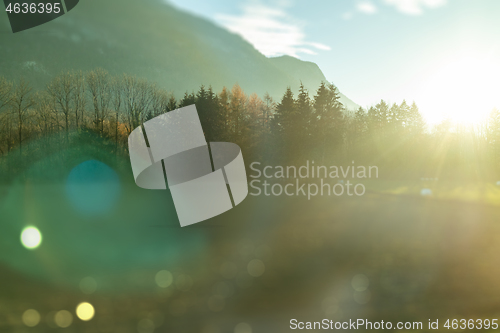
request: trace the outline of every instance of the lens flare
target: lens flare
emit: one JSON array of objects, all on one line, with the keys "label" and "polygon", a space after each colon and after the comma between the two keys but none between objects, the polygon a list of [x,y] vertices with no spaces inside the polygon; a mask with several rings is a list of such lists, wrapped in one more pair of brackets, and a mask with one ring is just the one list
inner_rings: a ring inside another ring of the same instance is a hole
[{"label": "lens flare", "polygon": [[30,226],[25,228],[24,228],[21,234],[21,241],[24,247],[28,249],[35,249],[40,246],[40,245],[42,241],[42,236],[39,230],[35,227]]},{"label": "lens flare", "polygon": [[90,321],[94,316],[95,312],[94,308],[91,304],[87,302],[82,302],[84,303],[81,303],[77,306],[76,313],[79,319],[83,321]]},{"label": "lens flare", "polygon": [[66,328],[70,326],[71,325],[73,321],[73,317],[71,313],[69,311],[65,310],[61,310],[56,313],[54,319],[56,325],[62,328]]},{"label": "lens flare", "polygon": [[29,309],[24,312],[22,316],[22,320],[25,325],[29,327],[34,327],[38,325],[40,321],[41,317],[38,311],[37,311],[33,309]]}]

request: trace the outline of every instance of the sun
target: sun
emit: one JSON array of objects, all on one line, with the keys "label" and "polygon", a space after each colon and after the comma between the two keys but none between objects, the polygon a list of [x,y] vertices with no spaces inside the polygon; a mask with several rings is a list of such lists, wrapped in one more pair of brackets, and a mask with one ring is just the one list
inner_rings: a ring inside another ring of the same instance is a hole
[{"label": "sun", "polygon": [[447,118],[455,123],[468,124],[476,124],[485,120],[494,107],[500,108],[500,60],[494,60],[486,56],[468,54],[449,60],[431,72],[425,80],[417,101],[424,115],[430,123],[436,123]]}]

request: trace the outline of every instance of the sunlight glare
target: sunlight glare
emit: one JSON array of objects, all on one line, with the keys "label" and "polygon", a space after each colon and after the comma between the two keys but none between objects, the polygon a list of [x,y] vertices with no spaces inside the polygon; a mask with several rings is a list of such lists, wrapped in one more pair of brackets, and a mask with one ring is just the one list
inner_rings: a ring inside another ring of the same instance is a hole
[{"label": "sunlight glare", "polygon": [[448,119],[456,123],[471,124],[476,124],[486,119],[493,108],[500,106],[500,62],[470,53],[454,60],[439,68],[425,80],[425,85],[420,92],[419,106],[430,123],[436,123],[444,119]]}]

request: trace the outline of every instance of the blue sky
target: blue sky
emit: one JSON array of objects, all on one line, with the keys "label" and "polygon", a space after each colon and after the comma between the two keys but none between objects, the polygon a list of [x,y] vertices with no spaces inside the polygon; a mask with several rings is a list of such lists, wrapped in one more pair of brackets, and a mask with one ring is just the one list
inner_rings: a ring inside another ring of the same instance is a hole
[{"label": "blue sky", "polygon": [[267,56],[286,54],[317,63],[323,71],[328,80],[337,85],[341,91],[357,103],[365,107],[375,104],[382,98],[391,102],[411,101],[415,100],[429,121],[436,122],[448,117],[458,121],[474,121],[487,114],[494,107],[500,107],[500,0],[363,0],[307,1],[285,0],[263,1],[249,0],[221,0],[217,1],[195,0],[169,0],[176,6],[213,21],[241,35]]}]

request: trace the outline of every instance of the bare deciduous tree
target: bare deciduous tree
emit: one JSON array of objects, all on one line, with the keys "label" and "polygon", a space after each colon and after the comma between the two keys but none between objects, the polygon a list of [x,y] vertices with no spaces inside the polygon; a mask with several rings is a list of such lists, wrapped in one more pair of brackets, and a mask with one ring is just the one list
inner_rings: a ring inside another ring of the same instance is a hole
[{"label": "bare deciduous tree", "polygon": [[53,107],[53,102],[51,96],[46,92],[38,92],[35,96],[36,103],[34,108],[35,110],[35,125],[40,133],[45,135],[53,133],[57,130],[56,126],[56,120],[55,111]]},{"label": "bare deciduous tree", "polygon": [[108,117],[109,116],[112,97],[112,80],[108,72],[102,69],[97,69],[87,73],[87,82],[93,106],[93,122],[96,131],[103,135],[104,131],[104,124]]},{"label": "bare deciduous tree", "polygon": [[66,136],[66,140],[68,140],[69,129],[70,123],[70,116],[72,112],[71,107],[72,102],[75,89],[75,81],[73,76],[70,72],[66,72],[56,77],[51,81],[47,87],[47,91],[53,99],[55,109],[59,112],[63,114],[64,121],[65,125]]},{"label": "bare deciduous tree", "polygon": [[[13,143],[12,132],[12,123],[11,114],[8,112],[1,112],[6,106],[10,105],[12,98],[12,83],[8,81],[4,78],[0,76],[0,136],[1,140],[0,149],[0,153],[3,154],[4,150],[8,153],[12,147]],[[5,143],[5,148],[3,148],[3,144]]]},{"label": "bare deciduous tree", "polygon": [[168,92],[164,90],[159,88],[155,85],[151,85],[151,102],[150,109],[151,113],[150,117],[153,118],[168,111],[169,111],[169,96]]},{"label": "bare deciduous tree", "polygon": [[151,90],[151,85],[146,81],[126,74],[123,79],[123,85],[125,101],[124,102],[126,127],[129,134],[134,129],[142,124],[147,118],[147,111],[150,105],[152,97]]},{"label": "bare deciduous tree", "polygon": [[17,85],[16,83],[13,93],[11,101],[11,112],[17,122],[17,130],[18,142],[20,149],[20,154],[22,154],[22,145],[24,137],[24,131],[26,124],[29,119],[29,109],[35,104],[35,100],[31,94],[32,90],[31,86],[22,78]]},{"label": "bare deciduous tree", "polygon": [[123,105],[123,80],[115,77],[112,82],[112,103],[114,111],[114,119],[115,125],[114,123],[115,148],[116,152],[118,149],[119,125],[120,123],[121,113]]},{"label": "bare deciduous tree", "polygon": [[73,100],[73,104],[75,116],[75,126],[77,130],[81,122],[83,123],[86,104],[86,91],[84,75],[81,71],[73,73],[74,89]]}]

